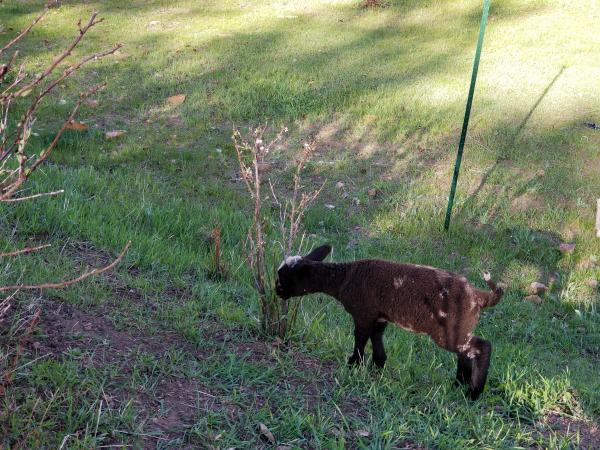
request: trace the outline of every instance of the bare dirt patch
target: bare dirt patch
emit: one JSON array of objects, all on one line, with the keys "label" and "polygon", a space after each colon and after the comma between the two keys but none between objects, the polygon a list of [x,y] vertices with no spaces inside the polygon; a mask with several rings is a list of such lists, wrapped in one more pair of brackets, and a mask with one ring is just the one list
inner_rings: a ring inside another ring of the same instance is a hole
[{"label": "bare dirt patch", "polygon": [[542,199],[532,193],[526,192],[519,196],[518,196],[511,201],[511,206],[514,211],[524,212],[531,211],[536,212],[543,211],[546,206]]},{"label": "bare dirt patch", "polygon": [[[232,423],[243,423],[254,410],[268,407],[274,415],[289,414],[290,397],[298,407],[311,411],[328,409],[332,393],[336,391],[335,380],[339,364],[335,361],[327,361],[296,351],[293,347],[278,340],[268,341],[244,328],[226,328],[214,320],[206,320],[201,324],[206,345],[199,349],[176,333],[163,333],[151,334],[131,328],[118,330],[107,317],[107,310],[94,308],[84,311],[59,300],[43,299],[41,305],[44,313],[38,327],[38,333],[28,348],[33,357],[44,356],[56,359],[62,359],[75,349],[84,355],[80,360],[82,367],[100,367],[113,363],[120,367],[120,374],[104,387],[104,399],[109,409],[119,409],[131,400],[137,412],[135,432],[123,435],[109,443],[117,445],[134,443],[148,449],[167,443],[183,448],[196,448],[186,442],[186,438],[192,426],[202,422],[212,413],[224,416]],[[241,382],[234,388],[242,395],[240,401],[230,400],[230,393],[202,379],[204,375],[185,377],[180,373],[163,377],[154,375],[155,384],[150,388],[130,384],[130,379],[135,375],[132,355],[142,352],[152,355],[159,361],[164,360],[166,352],[174,348],[185,351],[186,355],[201,362],[234,355],[246,364],[270,367],[278,372],[274,383],[266,384]],[[358,415],[366,419],[369,414],[368,400],[347,396],[336,403],[339,410],[331,411],[334,416],[341,414],[339,424],[347,417]],[[254,439],[255,429],[249,429],[243,433],[247,439]],[[415,449],[420,448],[407,441],[406,448]],[[351,433],[348,443],[353,443],[358,438]]]},{"label": "bare dirt patch", "polygon": [[596,424],[587,422],[573,418],[564,416],[554,413],[549,413],[540,421],[545,430],[549,428],[562,435],[568,435],[579,436],[578,448],[591,450],[600,448],[600,427]]},{"label": "bare dirt patch", "polygon": [[[38,327],[39,333],[30,345],[30,350],[34,357],[51,355],[56,358],[77,349],[85,355],[81,362],[83,366],[101,367],[107,364],[118,364],[121,368],[123,379],[127,378],[132,371],[131,355],[140,352],[152,355],[159,359],[171,348],[182,348],[201,360],[205,355],[176,334],[162,333],[158,335],[149,335],[132,329],[124,330],[117,330],[112,322],[97,311],[85,312],[66,303],[45,299],[43,303],[43,315]],[[154,448],[157,434],[163,439],[173,439],[183,435],[186,428],[192,425],[197,417],[210,411],[227,409],[230,416],[235,413],[233,405],[224,405],[216,394],[212,394],[209,388],[201,385],[197,380],[173,377],[161,379],[151,395],[145,392],[130,392],[120,388],[113,390],[107,389],[105,400],[113,406],[127,402],[132,397],[139,413],[138,424],[145,433],[141,433],[145,448]]]},{"label": "bare dirt patch", "polygon": [[75,348],[90,352],[93,356],[88,363],[95,365],[101,365],[107,363],[121,362],[134,351],[141,351],[158,355],[164,354],[175,342],[170,336],[152,337],[142,334],[133,334],[129,331],[123,331],[117,330],[112,322],[102,315],[84,312],[66,303],[49,300],[45,300],[42,305],[43,312],[39,326],[40,334],[31,345],[38,355],[48,354],[59,355]]},{"label": "bare dirt patch", "polygon": [[[134,403],[140,413],[138,420],[143,433],[153,437],[159,435],[164,439],[176,439],[184,436],[188,428],[204,416],[212,412],[225,412],[230,419],[234,420],[241,412],[238,406],[222,400],[221,396],[195,379],[174,378],[163,380],[158,384],[155,395],[151,396],[145,393],[139,393],[136,397]],[[155,441],[151,438],[145,438],[144,443],[144,448],[155,448]]]},{"label": "bare dirt patch", "polygon": [[[84,367],[102,367],[108,364],[116,364],[121,368],[122,378],[127,379],[133,368],[130,362],[133,355],[141,352],[152,355],[159,360],[172,348],[184,349],[192,358],[202,360],[208,356],[207,348],[200,350],[175,333],[164,333],[149,335],[136,329],[119,330],[106,316],[106,311],[96,310],[83,311],[67,303],[51,299],[42,299],[42,305],[44,313],[38,326],[38,333],[29,346],[33,357],[48,356],[58,359],[75,350],[84,355],[81,362]],[[131,392],[118,387],[111,391],[107,388],[106,394],[113,404],[122,404],[132,399],[139,413],[138,424],[148,438],[141,436],[146,446],[153,446],[156,442],[155,435],[168,440],[183,436],[186,429],[211,411],[225,413],[232,421],[243,413],[238,406],[227,401],[222,392],[216,391],[194,379],[171,376],[160,380],[151,392]],[[249,359],[251,363],[276,368],[281,357],[292,354],[293,370],[281,376],[276,385],[277,390],[302,397],[305,408],[315,409],[327,402],[322,392],[334,389],[333,381],[337,363],[333,361],[326,361],[298,352],[279,341],[264,341],[240,328],[224,329],[221,325],[212,321],[203,325],[205,340],[221,347],[224,354],[233,354],[240,359]],[[258,409],[268,403],[259,386],[237,386]],[[349,400],[339,406],[345,414],[361,409],[358,401]]]}]

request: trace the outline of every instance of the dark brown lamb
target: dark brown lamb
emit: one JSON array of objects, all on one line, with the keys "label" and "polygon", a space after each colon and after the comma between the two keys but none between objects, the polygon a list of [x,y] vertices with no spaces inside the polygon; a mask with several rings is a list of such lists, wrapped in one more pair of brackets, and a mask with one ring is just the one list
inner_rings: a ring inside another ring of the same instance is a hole
[{"label": "dark brown lamb", "polygon": [[322,262],[331,251],[331,246],[323,245],[304,257],[296,256],[286,258],[278,270],[277,293],[282,299],[320,292],[336,298],[353,317],[355,328],[355,347],[348,363],[354,365],[364,362],[364,351],[367,341],[371,339],[373,350],[373,361],[376,366],[383,367],[386,357],[383,342],[383,335],[387,323],[391,322],[410,332],[428,334],[440,347],[457,354],[458,365],[456,379],[457,383],[467,385],[470,398],[475,399],[483,392],[490,361],[491,343],[472,334],[483,308],[495,306],[499,301],[504,292],[491,279],[489,273],[484,273],[484,277],[491,291],[483,291],[472,286],[464,276],[432,267],[373,259],[342,263],[328,263]]}]

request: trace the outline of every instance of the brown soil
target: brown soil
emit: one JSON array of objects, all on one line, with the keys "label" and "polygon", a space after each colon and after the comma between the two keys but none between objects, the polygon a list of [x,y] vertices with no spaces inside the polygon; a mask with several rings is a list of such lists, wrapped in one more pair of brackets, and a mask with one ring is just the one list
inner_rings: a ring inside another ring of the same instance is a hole
[{"label": "brown soil", "polygon": [[[163,333],[150,335],[138,330],[118,330],[102,311],[82,310],[56,300],[44,300],[42,318],[38,327],[40,333],[31,341],[30,348],[35,357],[50,354],[58,357],[73,348],[78,348],[88,355],[82,365],[98,367],[107,364],[119,364],[124,374],[130,373],[130,356],[136,352],[145,352],[161,359],[169,349],[175,347],[188,352],[192,358],[205,359],[207,354],[199,350],[179,335],[172,333]],[[144,448],[155,448],[158,440],[181,438],[189,427],[199,418],[211,412],[224,412],[233,422],[245,412],[239,406],[228,402],[219,391],[194,379],[167,377],[159,382],[152,393],[144,392],[133,393],[133,401],[139,413],[138,423]],[[335,372],[339,366],[337,362],[323,360],[298,352],[279,341],[269,341],[260,340],[241,328],[224,329],[217,321],[202,323],[205,340],[223,347],[240,358],[251,358],[251,362],[276,367],[282,354],[293,354],[293,369],[291,374],[284,374],[278,379],[277,388],[282,394],[299,395],[303,398],[303,407],[314,410],[322,407],[328,401],[322,394],[335,389]],[[600,448],[600,431],[597,425],[551,413],[538,424],[541,433],[550,429],[566,434],[580,434],[579,447],[586,449]],[[339,406],[343,415],[367,414],[366,400],[352,397],[344,400]],[[121,391],[112,392],[107,389],[105,400],[109,408],[117,408],[132,397],[132,393]],[[253,407],[263,408],[267,403],[259,391],[250,386],[239,386],[239,390],[252,398]],[[402,448],[421,449],[418,445],[407,441]],[[278,405],[270,405],[276,413]]]},{"label": "brown soil", "polygon": [[536,212],[543,211],[546,207],[542,199],[528,192],[527,192],[511,200],[511,206],[514,211],[524,212],[529,211]]},{"label": "brown soil", "polygon": [[540,423],[544,429],[551,429],[560,434],[565,435],[579,435],[579,441],[577,443],[577,448],[591,450],[600,449],[600,428],[598,424],[587,422],[573,418],[564,416],[554,413],[550,413],[543,418]]},{"label": "brown soil", "polygon": [[38,355],[46,354],[59,355],[75,348],[91,352],[95,357],[87,363],[98,366],[126,361],[128,356],[135,351],[141,351],[152,354],[161,355],[175,343],[175,339],[171,336],[148,336],[143,333],[131,333],[132,330],[124,331],[117,330],[112,322],[103,315],[84,312],[66,303],[45,300],[42,306],[43,313],[39,325],[41,333],[34,341],[32,345]]},{"label": "brown soil", "polygon": [[[135,329],[119,330],[107,317],[109,311],[93,308],[83,311],[57,299],[43,299],[41,305],[43,312],[37,333],[29,346],[33,357],[51,355],[57,358],[74,349],[78,349],[86,355],[82,362],[83,367],[102,367],[108,364],[116,364],[120,367],[123,379],[131,372],[131,356],[141,352],[153,355],[159,360],[170,348],[178,348],[201,360],[207,357],[208,350],[199,350],[179,335],[172,333],[149,334]],[[181,438],[188,427],[194,424],[195,420],[211,411],[225,412],[233,422],[244,413],[239,406],[232,404],[217,391],[193,379],[169,377],[160,381],[152,392],[129,392],[119,388],[112,390],[106,389],[105,399],[109,408],[117,408],[132,398],[138,412],[139,437],[147,448],[154,448],[158,440]],[[239,357],[251,358],[251,362],[276,367],[278,363],[278,352],[292,353],[293,349],[287,347],[278,341],[267,342],[250,335],[241,328],[223,329],[222,325],[213,320],[202,324],[205,340],[223,348]],[[322,394],[325,389],[334,389],[334,374],[338,363],[318,359],[301,353],[294,353],[293,363],[294,371],[300,371],[315,382],[310,383],[294,374],[282,376],[277,384],[279,390],[296,395],[302,393],[306,408],[322,407],[325,400]],[[246,394],[257,408],[265,406],[266,402],[261,392],[250,386],[239,386],[240,391]],[[350,399],[340,405],[344,415],[353,414],[365,408],[357,399]],[[272,409],[277,411],[277,405],[271,405]]]}]

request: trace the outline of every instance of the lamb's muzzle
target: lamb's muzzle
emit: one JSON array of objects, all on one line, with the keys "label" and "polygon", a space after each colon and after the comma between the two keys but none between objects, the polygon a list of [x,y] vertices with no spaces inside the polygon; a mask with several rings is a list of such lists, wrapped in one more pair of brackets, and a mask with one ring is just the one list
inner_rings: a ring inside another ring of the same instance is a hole
[{"label": "lamb's muzzle", "polygon": [[492,345],[487,341],[472,334],[479,318],[481,309],[496,305],[504,293],[493,281],[489,273],[485,272],[483,277],[491,291],[482,291],[471,285],[463,276],[432,267],[398,263],[374,259],[335,264],[322,262],[331,251],[331,246],[320,246],[304,257],[287,257],[278,270],[277,293],[282,299],[318,292],[322,292],[336,298],[353,317],[355,328],[355,345],[349,364],[363,363],[366,343],[370,338],[373,348],[373,361],[376,366],[383,367],[386,357],[382,337],[389,321],[408,331],[428,334],[440,347],[457,354],[458,364],[456,382],[467,385],[471,398],[476,399],[483,391],[488,371]]}]

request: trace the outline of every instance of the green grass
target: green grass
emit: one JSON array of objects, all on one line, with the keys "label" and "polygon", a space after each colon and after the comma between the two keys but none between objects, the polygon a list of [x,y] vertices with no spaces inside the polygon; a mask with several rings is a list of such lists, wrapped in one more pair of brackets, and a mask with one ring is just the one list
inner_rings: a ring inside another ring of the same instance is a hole
[{"label": "green grass", "polygon": [[[76,21],[96,8],[106,20],[90,33],[76,55],[124,42],[120,54],[89,66],[57,91],[40,111],[32,143],[37,148],[48,142],[84,87],[106,80],[98,108],[84,108],[79,115],[90,131],[66,133],[51,160],[27,185],[31,192],[65,188],[64,195],[0,208],[1,249],[18,248],[32,241],[54,243],[49,251],[3,262],[2,283],[59,279],[116,254],[129,238],[133,246],[116,272],[62,291],[20,296],[18,312],[38,303],[45,311],[0,408],[2,447],[87,448],[118,444],[164,448],[256,448],[266,444],[256,431],[260,421],[292,448],[400,448],[416,444],[426,448],[574,448],[587,443],[548,419],[557,413],[573,424],[597,422],[600,415],[600,321],[597,292],[586,283],[600,277],[600,268],[588,262],[600,253],[600,240],[594,237],[594,206],[600,190],[600,132],[583,127],[583,121],[600,122],[598,4],[589,1],[497,0],[492,5],[451,230],[444,234],[442,224],[469,79],[481,8],[480,1],[388,1],[386,8],[361,9],[357,0],[249,1],[107,1],[63,1],[19,47],[32,74],[71,39]],[[283,184],[290,181],[290,162],[303,139],[315,139],[317,152],[306,173],[309,187],[329,180],[304,222],[311,243],[332,242],[335,261],[374,256],[463,271],[475,285],[484,286],[480,274],[486,268],[510,287],[500,305],[485,312],[476,331],[494,344],[488,388],[479,401],[471,402],[451,386],[455,361],[425,337],[390,328],[386,336],[389,360],[383,373],[346,370],[344,362],[352,346],[351,320],[335,302],[320,296],[303,299],[298,330],[288,347],[256,335],[258,310],[242,255],[250,208],[242,185],[235,181],[237,166],[230,138],[232,126],[246,127],[266,122],[291,128],[285,143],[274,152],[271,177]],[[0,4],[1,45],[36,15],[42,2],[7,2]],[[229,277],[221,281],[210,279],[210,231],[220,225]],[[546,281],[556,272],[559,278],[540,306],[521,301],[531,281]],[[128,130],[124,139],[106,142],[103,132],[116,129]],[[165,98],[183,92],[188,98],[180,107],[167,106]],[[577,243],[573,254],[561,254],[556,248],[560,241]],[[367,194],[372,186],[381,192],[374,199]],[[2,349],[12,345],[2,333]]]}]

